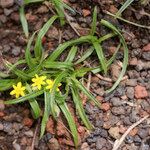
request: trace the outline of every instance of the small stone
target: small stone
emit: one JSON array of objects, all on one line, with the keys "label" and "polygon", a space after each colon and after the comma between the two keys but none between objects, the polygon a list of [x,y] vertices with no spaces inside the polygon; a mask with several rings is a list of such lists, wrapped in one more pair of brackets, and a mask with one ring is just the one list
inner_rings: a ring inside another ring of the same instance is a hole
[{"label": "small stone", "polygon": [[119,139],[120,138],[119,129],[118,127],[111,127],[108,132],[112,138],[113,137],[115,139]]},{"label": "small stone", "polygon": [[29,118],[24,118],[23,120],[23,124],[26,126],[31,127],[33,123],[33,120]]},{"label": "small stone", "polygon": [[108,111],[110,108],[110,104],[108,103],[102,103],[101,105],[101,109],[105,111]]},{"label": "small stone", "polygon": [[140,145],[142,140],[141,139],[138,135],[135,135],[134,140],[134,141],[136,145]]},{"label": "small stone", "polygon": [[90,150],[90,148],[87,142],[84,142],[81,146],[81,150]]},{"label": "small stone", "polygon": [[139,129],[138,131],[138,135],[143,139],[147,137],[149,135],[148,130],[144,129]]},{"label": "small stone", "polygon": [[32,130],[30,130],[23,133],[25,134],[25,135],[29,137],[33,137],[34,134]]},{"label": "small stone", "polygon": [[150,150],[150,136],[147,137],[143,140],[139,150]]},{"label": "small stone", "polygon": [[91,81],[91,82],[98,83],[100,80],[98,77],[94,76],[92,76]]},{"label": "small stone", "polygon": [[129,86],[133,86],[133,87],[137,85],[137,79],[129,79],[126,81],[126,85]]},{"label": "small stone", "polygon": [[133,66],[136,66],[138,63],[138,61],[136,57],[132,58],[130,61],[129,59],[129,64]]},{"label": "small stone", "polygon": [[6,9],[5,7],[4,12],[5,16],[9,16],[13,11],[12,9]]},{"label": "small stone", "polygon": [[129,135],[127,135],[125,139],[125,142],[129,144],[133,143],[133,137]]},{"label": "small stone", "polygon": [[118,10],[114,5],[110,5],[110,7],[109,11],[114,14],[118,12]]},{"label": "small stone", "polygon": [[128,98],[133,99],[134,97],[134,88],[132,87],[127,87],[126,94]]},{"label": "small stone", "polygon": [[124,115],[125,113],[124,107],[120,107],[122,106],[118,107],[113,107],[111,110],[114,115]]},{"label": "small stone", "polygon": [[16,142],[15,140],[13,143],[13,145],[14,149],[17,150],[21,150],[21,146],[17,143]]},{"label": "small stone", "polygon": [[150,51],[150,42],[149,44],[145,45],[142,50],[145,51]]},{"label": "small stone", "polygon": [[83,14],[84,18],[85,17],[90,15],[91,14],[90,10],[86,9],[84,9],[82,10]]},{"label": "small stone", "polygon": [[2,23],[6,23],[7,21],[7,19],[5,15],[0,15],[0,20]]},{"label": "small stone", "polygon": [[106,139],[102,138],[98,138],[96,142],[96,150],[101,150],[106,144]]},{"label": "small stone", "polygon": [[5,108],[4,101],[2,100],[0,100],[0,111],[3,111]]},{"label": "small stone", "polygon": [[7,8],[13,6],[14,2],[14,0],[0,0],[0,6],[3,8]]},{"label": "small stone", "polygon": [[145,61],[150,61],[150,51],[148,52],[143,52],[142,55],[143,59],[147,60]]},{"label": "small stone", "polygon": [[50,150],[60,150],[60,146],[57,139],[55,138],[51,138],[48,143],[48,146]]},{"label": "small stone", "polygon": [[47,35],[48,37],[52,39],[57,39],[57,38],[59,35],[58,29],[56,27],[52,27],[48,30]]},{"label": "small stone", "polygon": [[3,124],[0,123],[0,130],[1,132],[4,128]]},{"label": "small stone", "polygon": [[140,98],[144,98],[148,96],[148,93],[145,87],[138,85],[135,87],[135,98],[140,99]]},{"label": "small stone", "polygon": [[13,46],[12,53],[14,56],[18,56],[19,55],[21,51],[20,47],[15,46],[14,48]]},{"label": "small stone", "polygon": [[114,98],[111,98],[111,102],[113,106],[121,106],[122,104],[122,100],[121,102],[120,98],[116,97],[112,97]]},{"label": "small stone", "polygon": [[44,5],[42,5],[42,6],[38,8],[36,13],[42,14],[45,13],[46,13],[50,10]]}]

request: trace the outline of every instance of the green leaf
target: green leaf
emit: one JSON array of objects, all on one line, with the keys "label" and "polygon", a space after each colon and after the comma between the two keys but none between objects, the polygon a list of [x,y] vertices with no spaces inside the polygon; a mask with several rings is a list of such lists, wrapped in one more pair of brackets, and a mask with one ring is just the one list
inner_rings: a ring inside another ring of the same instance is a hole
[{"label": "green leaf", "polygon": [[37,58],[41,58],[42,56],[42,51],[43,53],[42,48],[43,50],[42,45],[42,39],[45,35],[49,29],[50,27],[53,23],[53,22],[59,17],[55,15],[49,19],[44,25],[40,31],[39,31],[37,39],[35,43],[34,51],[36,59]]},{"label": "green leaf", "polygon": [[46,126],[46,124],[49,118],[50,112],[50,92],[46,92],[45,90],[44,95],[44,113],[41,124],[41,130],[40,137],[41,139],[44,134]]},{"label": "green leaf", "polygon": [[[38,103],[37,103],[36,99],[30,99],[29,102],[32,109],[34,119],[35,118],[36,119],[40,117],[40,114],[41,110]],[[26,88],[30,94],[31,93],[33,92],[29,84],[26,83]]]},{"label": "green leaf", "polygon": [[116,14],[116,16],[120,16],[125,9],[135,0],[126,0],[126,1],[118,11]]},{"label": "green leaf", "polygon": [[66,104],[67,103],[63,103],[59,105],[59,106],[62,111],[64,115],[67,120],[68,124],[72,134],[74,142],[76,147],[78,146],[78,134],[76,126],[73,118]]},{"label": "green leaf", "polygon": [[27,94],[24,96],[16,99],[10,100],[8,100],[3,103],[7,104],[15,104],[23,102],[34,98],[38,96],[43,94],[44,91],[42,90],[38,91],[34,91],[31,93]]},{"label": "green leaf", "polygon": [[56,120],[56,115],[57,117],[56,112],[54,107],[56,103],[55,98],[57,91],[56,90],[57,88],[59,83],[61,83],[62,79],[66,77],[67,76],[67,72],[64,71],[58,75],[57,76],[55,80],[54,84],[51,90],[51,95],[50,99],[51,99],[50,103],[50,107],[52,115]]},{"label": "green leaf", "polygon": [[81,58],[77,60],[74,64],[76,65],[84,61],[85,60],[93,53],[94,49],[95,48],[91,47],[85,51]]},{"label": "green leaf", "polygon": [[22,8],[21,6],[19,10],[20,12],[20,19],[22,26],[24,32],[27,39],[29,36],[28,25],[25,14],[24,10],[24,6],[22,6]]},{"label": "green leaf", "polygon": [[63,51],[67,48],[74,45],[83,43],[88,42],[88,43],[92,41],[90,40],[94,40],[96,38],[93,36],[87,35],[89,36],[83,36],[77,39],[66,42],[58,46],[58,47],[47,59],[47,61],[53,61],[58,58]]},{"label": "green leaf", "polygon": [[72,92],[73,100],[76,107],[77,112],[78,110],[79,115],[82,120],[84,124],[87,128],[88,129],[90,130],[94,128],[93,127],[87,117],[84,110],[81,100],[79,96],[79,94],[78,87],[77,87],[74,85],[73,84],[71,90]]},{"label": "green leaf", "polygon": [[0,79],[0,91],[4,91],[10,89],[12,86],[13,85],[17,83],[17,80],[13,79]]},{"label": "green leaf", "polygon": [[47,68],[60,69],[71,69],[72,71],[73,67],[72,69],[73,65],[72,63],[64,62],[57,62],[45,61],[45,63],[43,63],[43,67]]},{"label": "green leaf", "polygon": [[77,86],[86,96],[87,94],[87,97],[91,100],[99,107],[100,107],[100,104],[88,90],[76,79],[72,77],[71,80],[72,78],[72,82],[74,82],[75,86]]},{"label": "green leaf", "polygon": [[13,65],[7,61],[5,61],[5,65],[10,69],[11,69],[11,73],[12,72],[16,75],[24,80],[27,80],[31,78],[29,75],[18,69],[13,67]]},{"label": "green leaf", "polygon": [[33,42],[36,32],[35,31],[29,40],[25,51],[25,58],[27,65],[28,63],[29,68],[32,68],[35,64],[33,61],[32,56],[30,51],[32,42]]},{"label": "green leaf", "polygon": [[92,35],[94,35],[96,31],[96,27],[97,19],[97,7],[95,6],[94,8],[93,19],[91,27],[92,27],[90,33]]},{"label": "green leaf", "polygon": [[43,2],[45,0],[24,0],[24,4],[28,4],[32,3]]},{"label": "green leaf", "polygon": [[115,89],[118,85],[122,79],[126,71],[128,63],[128,48],[124,38],[117,28],[107,21],[105,20],[101,20],[101,24],[107,27],[112,30],[119,35],[119,37],[124,49],[124,54],[123,65],[122,70],[117,80],[114,84],[111,89],[110,89],[105,92],[109,93]]},{"label": "green leaf", "polygon": [[71,63],[75,57],[77,51],[77,47],[73,46],[72,47],[65,61],[66,62],[68,63],[69,61]]},{"label": "green leaf", "polygon": [[105,74],[107,73],[107,68],[106,61],[102,48],[98,42],[94,42],[93,45],[95,49],[99,60],[101,64],[102,68],[103,69]]}]

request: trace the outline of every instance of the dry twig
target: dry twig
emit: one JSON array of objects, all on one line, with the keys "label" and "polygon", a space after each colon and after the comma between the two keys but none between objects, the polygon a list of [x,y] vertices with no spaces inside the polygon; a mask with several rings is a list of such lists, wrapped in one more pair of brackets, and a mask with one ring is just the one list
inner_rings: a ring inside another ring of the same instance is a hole
[{"label": "dry twig", "polygon": [[138,121],[130,126],[126,132],[124,133],[120,139],[115,141],[114,145],[112,150],[118,150],[118,149],[124,140],[131,130],[137,126],[149,117],[149,115],[145,116],[144,118],[142,118]]}]

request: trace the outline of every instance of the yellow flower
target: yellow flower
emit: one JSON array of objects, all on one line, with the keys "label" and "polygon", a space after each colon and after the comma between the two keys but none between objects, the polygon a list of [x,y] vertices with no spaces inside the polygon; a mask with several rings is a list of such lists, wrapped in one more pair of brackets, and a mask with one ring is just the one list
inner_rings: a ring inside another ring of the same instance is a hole
[{"label": "yellow flower", "polygon": [[[52,88],[55,82],[55,81],[48,79],[47,78],[46,82],[48,85],[47,84],[46,89],[49,89],[51,91]],[[58,87],[62,86],[61,85],[61,83],[59,83],[57,89],[56,87],[56,91],[58,91],[59,93],[60,89]]]},{"label": "yellow flower", "polygon": [[46,84],[44,80],[46,79],[46,76],[38,76],[36,73],[35,78],[32,79],[32,82],[35,82],[31,85],[34,87],[37,87],[39,91],[40,89],[41,91],[42,85],[45,85]]},{"label": "yellow flower", "polygon": [[18,81],[17,86],[13,85],[14,91],[13,89],[10,93],[10,95],[15,95],[16,99],[17,98],[20,96],[24,96],[25,95],[24,90],[26,89],[23,85],[22,87],[22,83],[20,81],[19,83]]}]

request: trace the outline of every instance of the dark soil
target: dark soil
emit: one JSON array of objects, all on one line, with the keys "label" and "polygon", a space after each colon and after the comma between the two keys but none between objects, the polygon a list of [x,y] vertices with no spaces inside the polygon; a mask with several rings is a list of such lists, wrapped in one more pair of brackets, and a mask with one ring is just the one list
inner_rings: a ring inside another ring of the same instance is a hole
[{"label": "dark soil", "polygon": [[[85,109],[88,116],[95,128],[91,133],[87,132],[83,126],[78,123],[78,130],[82,139],[79,150],[112,150],[113,146],[115,140],[120,138],[123,134],[131,125],[150,113],[150,30],[137,27],[123,22],[106,15],[106,10],[114,13],[120,8],[122,0],[115,1],[111,0],[67,0],[72,7],[78,11],[75,15],[67,12],[81,28],[77,31],[82,35],[86,35],[90,26],[92,19],[92,14],[95,4],[98,8],[98,20],[105,19],[111,22],[121,30],[129,48],[129,63],[125,78],[115,90],[110,94],[104,94],[104,90],[111,87],[119,73],[120,69],[119,65],[123,58],[123,52],[121,51],[117,54],[117,59],[111,67],[108,75],[106,77],[112,80],[106,80],[106,78],[98,75],[92,75],[91,77],[90,90],[102,104],[101,109],[87,102],[85,105]],[[50,119],[45,136],[40,141],[38,137],[40,130],[39,121],[32,118],[28,104],[24,104],[4,106],[1,103],[0,108],[0,150],[30,150],[33,143],[34,149],[41,150],[45,150],[49,149],[54,150],[61,150],[74,149],[72,141],[67,139],[67,135],[70,138],[68,131],[58,123],[57,125]],[[19,5],[13,0],[7,0],[8,4],[6,5],[2,4],[4,0],[0,0],[0,71],[6,71],[2,61],[2,58],[7,60],[12,63],[17,62],[20,58],[24,57],[25,48],[27,43],[27,40],[24,35],[19,18],[19,12],[18,14]],[[148,119],[132,130],[128,135],[119,150],[150,150],[150,117]],[[62,27],[59,24],[58,20],[49,31],[44,39],[44,46],[48,53],[54,50],[59,44],[69,40],[77,38],[78,36],[70,26],[69,23]],[[26,15],[29,25],[29,29],[31,34],[35,31],[41,28],[44,23],[53,15],[49,9],[43,4],[34,4],[26,7]],[[144,25],[150,26],[150,5],[143,6],[136,1],[123,13],[123,18]],[[112,39],[102,44],[108,58],[112,55],[116,46],[119,41],[118,39]],[[97,30],[98,37],[109,32],[98,23]],[[8,93],[0,93],[0,100],[5,100],[9,98]],[[79,57],[87,46],[80,47],[81,51]],[[86,11],[90,12],[86,17],[85,13]],[[52,127],[57,128],[55,132],[53,131]],[[68,106],[72,109],[72,105]],[[59,131],[63,132],[61,135]],[[93,62],[96,63],[97,59]],[[61,122],[63,120],[59,118]]]}]

